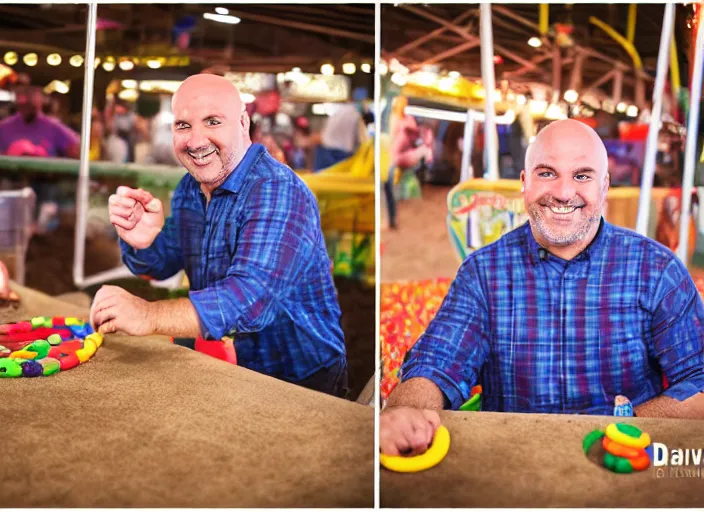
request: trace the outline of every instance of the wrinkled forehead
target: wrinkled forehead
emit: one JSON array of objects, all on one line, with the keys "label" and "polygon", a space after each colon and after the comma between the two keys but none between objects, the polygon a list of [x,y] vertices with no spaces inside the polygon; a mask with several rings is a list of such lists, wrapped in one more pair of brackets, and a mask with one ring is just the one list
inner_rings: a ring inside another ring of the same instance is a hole
[{"label": "wrinkled forehead", "polygon": [[233,95],[229,95],[202,93],[194,93],[186,90],[184,95],[180,91],[173,97],[172,107],[175,118],[186,120],[193,118],[201,119],[210,116],[214,116],[226,118],[238,118],[241,114],[242,106]]},{"label": "wrinkled forehead", "polygon": [[543,137],[538,136],[526,154],[526,170],[531,170],[540,165],[548,165],[558,170],[571,170],[577,168],[588,167],[600,172],[606,173],[608,165],[606,150],[601,141],[594,138],[583,132],[559,132],[554,130],[550,133],[545,133]]}]

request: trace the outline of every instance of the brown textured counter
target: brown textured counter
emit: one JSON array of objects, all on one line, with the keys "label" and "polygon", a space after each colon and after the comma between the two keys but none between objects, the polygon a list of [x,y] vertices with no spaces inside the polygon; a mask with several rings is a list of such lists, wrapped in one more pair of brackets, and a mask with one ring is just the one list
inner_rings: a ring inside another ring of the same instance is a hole
[{"label": "brown textured counter", "polygon": [[[0,505],[7,507],[293,507],[373,507],[373,409],[291,385],[171,344],[165,337],[109,336],[93,358],[79,367],[45,378],[0,379],[3,458],[0,468]],[[23,303],[18,311],[0,310],[0,321],[21,320],[36,316],[87,316],[88,311],[15,285]]]},{"label": "brown textured counter", "polygon": [[[441,464],[425,472],[414,474],[399,474],[383,469],[381,473],[381,507],[699,507],[704,506],[704,470],[699,478],[670,477],[668,467],[659,479],[653,466],[641,473],[615,474],[591,462],[583,453],[582,440],[592,429],[603,428],[614,421],[614,417],[594,416],[444,412],[441,417],[451,434],[450,452]],[[670,448],[704,449],[704,421],[664,419],[630,418],[627,423],[636,425],[649,434],[654,442],[664,443]]]}]

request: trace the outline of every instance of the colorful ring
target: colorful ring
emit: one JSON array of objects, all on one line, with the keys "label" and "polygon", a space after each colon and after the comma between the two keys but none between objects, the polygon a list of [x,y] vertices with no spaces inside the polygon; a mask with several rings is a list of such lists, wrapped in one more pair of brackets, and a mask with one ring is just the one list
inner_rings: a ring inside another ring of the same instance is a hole
[{"label": "colorful ring", "polygon": [[[614,423],[608,425],[605,431],[605,435],[615,442],[621,445],[636,448],[646,448],[651,442],[650,436],[646,433],[639,431],[640,433],[639,437],[634,437],[624,432]],[[625,429],[634,432],[630,429]]]},{"label": "colorful ring", "polygon": [[648,456],[643,448],[636,448],[619,444],[608,437],[604,436],[602,445],[605,450],[615,456],[632,459],[644,456]]}]

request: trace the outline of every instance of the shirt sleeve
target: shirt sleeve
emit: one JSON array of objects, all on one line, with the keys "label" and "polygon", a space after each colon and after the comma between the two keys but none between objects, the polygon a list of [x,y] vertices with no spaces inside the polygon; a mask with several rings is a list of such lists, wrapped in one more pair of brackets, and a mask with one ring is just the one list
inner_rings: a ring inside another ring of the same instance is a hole
[{"label": "shirt sleeve", "polygon": [[670,385],[663,395],[682,401],[704,390],[704,305],[693,281],[683,264],[677,259],[673,259],[662,274],[654,294],[654,311],[652,327],[651,349]]},{"label": "shirt sleeve", "polygon": [[61,123],[57,122],[55,126],[55,142],[61,156],[66,156],[70,147],[80,144],[80,139],[79,135],[69,128]]},{"label": "shirt sleeve", "polygon": [[306,267],[311,263],[316,237],[314,228],[319,225],[312,220],[319,216],[314,200],[304,187],[287,180],[267,180],[255,185],[245,200],[242,219],[238,223],[237,247],[226,276],[212,287],[190,292],[190,298],[199,315],[204,337],[218,339],[226,335],[241,332],[258,332],[271,324],[281,302],[297,284]]},{"label": "shirt sleeve", "polygon": [[475,259],[470,256],[461,267],[444,301],[435,317],[405,358],[401,371],[402,381],[423,376],[437,385],[450,403],[452,409],[458,409],[469,397],[472,386],[476,384],[479,373],[489,353],[489,319],[487,302],[483,294]]},{"label": "shirt sleeve", "polygon": [[135,249],[120,239],[120,245],[122,253],[122,261],[135,275],[148,276],[157,280],[163,280],[173,276],[184,267],[178,232],[178,224],[176,218],[173,216],[166,219],[164,227],[150,247],[140,250]]}]

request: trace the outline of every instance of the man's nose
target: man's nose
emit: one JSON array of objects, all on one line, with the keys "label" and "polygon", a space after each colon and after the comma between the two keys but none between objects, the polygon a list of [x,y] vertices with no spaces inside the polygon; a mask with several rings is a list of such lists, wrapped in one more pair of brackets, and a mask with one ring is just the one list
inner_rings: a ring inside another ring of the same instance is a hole
[{"label": "man's nose", "polygon": [[198,127],[193,127],[190,132],[190,136],[188,140],[188,147],[192,150],[196,150],[204,148],[209,146],[209,141],[205,135],[204,131]]},{"label": "man's nose", "polygon": [[552,193],[555,199],[562,202],[567,202],[571,201],[574,197],[576,192],[574,181],[571,175],[567,175],[562,177],[556,182],[554,187]]}]

